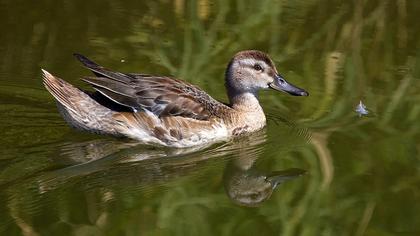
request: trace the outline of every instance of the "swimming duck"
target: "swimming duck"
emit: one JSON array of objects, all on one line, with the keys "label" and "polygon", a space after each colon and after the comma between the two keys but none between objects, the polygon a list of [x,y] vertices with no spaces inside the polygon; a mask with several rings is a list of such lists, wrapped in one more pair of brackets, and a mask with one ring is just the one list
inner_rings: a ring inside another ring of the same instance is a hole
[{"label": "swimming duck", "polygon": [[42,69],[44,85],[56,100],[59,111],[67,122],[74,128],[95,133],[132,138],[146,144],[154,144],[173,147],[185,147],[205,144],[227,139],[231,137],[259,130],[266,125],[266,118],[258,99],[258,91],[264,89],[272,89],[285,92],[297,96],[308,96],[308,92],[289,83],[280,75],[271,59],[264,52],[253,50],[237,52],[228,64],[225,74],[225,84],[229,100],[228,104],[217,101],[198,87],[187,82],[170,77],[131,73],[114,72],[101,66],[79,54],[73,54],[83,65],[94,73],[96,77],[86,77],[82,79],[93,87],[95,92],[84,91],[74,86]]}]

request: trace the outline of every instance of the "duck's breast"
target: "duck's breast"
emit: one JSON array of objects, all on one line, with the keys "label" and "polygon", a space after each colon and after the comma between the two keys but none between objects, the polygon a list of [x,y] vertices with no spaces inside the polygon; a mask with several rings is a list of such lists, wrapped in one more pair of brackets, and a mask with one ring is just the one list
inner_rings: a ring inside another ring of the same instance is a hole
[{"label": "duck's breast", "polygon": [[146,111],[140,111],[142,112],[130,113],[121,113],[114,117],[120,125],[120,131],[129,137],[138,140],[143,143],[163,145],[163,146],[180,147],[188,147],[225,140],[230,136],[226,125],[220,119],[200,120],[178,116],[158,117],[153,113]]}]

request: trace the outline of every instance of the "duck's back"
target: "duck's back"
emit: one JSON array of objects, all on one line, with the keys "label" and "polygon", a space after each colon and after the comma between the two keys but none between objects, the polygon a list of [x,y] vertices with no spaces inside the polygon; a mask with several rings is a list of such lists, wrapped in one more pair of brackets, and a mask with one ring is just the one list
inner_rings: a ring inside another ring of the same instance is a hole
[{"label": "duck's back", "polygon": [[147,110],[160,117],[175,116],[180,116],[200,120],[208,120],[219,115],[220,111],[224,109],[228,109],[228,107],[214,99],[198,87],[184,81],[175,79],[170,77],[154,76],[143,74],[113,72],[95,63],[80,54],[74,55],[89,69],[95,73],[98,77],[89,77],[82,79],[92,85],[97,92],[108,98],[110,103],[113,102],[127,107],[131,109],[135,112],[143,109]]}]

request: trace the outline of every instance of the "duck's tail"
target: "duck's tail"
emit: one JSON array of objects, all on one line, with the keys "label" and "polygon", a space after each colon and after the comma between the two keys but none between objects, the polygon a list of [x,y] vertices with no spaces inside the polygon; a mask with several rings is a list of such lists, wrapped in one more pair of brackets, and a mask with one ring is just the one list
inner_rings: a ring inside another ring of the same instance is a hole
[{"label": "duck's tail", "polygon": [[73,127],[77,129],[103,134],[120,135],[115,129],[115,120],[112,118],[115,112],[101,105],[84,92],[63,80],[54,76],[45,70],[42,69],[43,79],[43,83],[46,88],[53,96],[57,101],[57,105],[60,112],[66,121]]}]

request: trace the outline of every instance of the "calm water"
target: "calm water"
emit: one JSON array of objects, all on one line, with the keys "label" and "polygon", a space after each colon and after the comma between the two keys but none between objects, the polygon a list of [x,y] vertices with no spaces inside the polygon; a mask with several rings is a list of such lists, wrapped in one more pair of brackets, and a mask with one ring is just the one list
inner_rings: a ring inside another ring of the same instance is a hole
[{"label": "calm water", "polygon": [[[0,235],[357,235],[420,235],[420,2],[412,0],[329,1],[325,0],[301,1],[221,1],[199,0],[193,3],[184,0],[168,1],[46,1],[0,1],[0,213]],[[44,68],[74,84],[87,88],[78,78],[89,74],[72,56],[72,52],[79,52],[110,68],[121,71],[173,75],[198,85],[216,98],[226,101],[223,82],[224,70],[229,59],[236,52],[245,49],[258,49],[270,53],[283,77],[311,92],[309,97],[294,97],[272,91],[261,92],[261,101],[268,118],[267,128],[254,134],[201,149],[170,149],[142,146],[129,141],[77,132],[68,127],[59,115],[53,99],[41,83],[40,68]],[[358,115],[355,110],[360,101],[368,108],[369,115]]]}]

